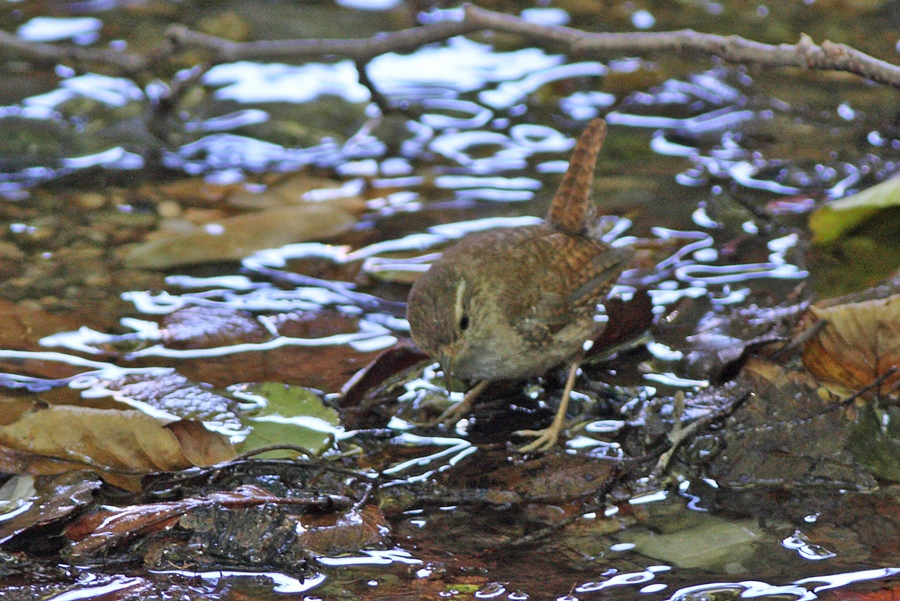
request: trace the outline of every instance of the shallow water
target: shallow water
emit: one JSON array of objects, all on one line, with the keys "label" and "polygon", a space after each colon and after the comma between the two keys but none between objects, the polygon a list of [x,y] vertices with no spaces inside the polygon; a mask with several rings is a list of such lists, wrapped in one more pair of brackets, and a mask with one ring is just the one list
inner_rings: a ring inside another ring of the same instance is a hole
[{"label": "shallow water", "polygon": [[[34,320],[19,344],[12,329],[0,353],[7,388],[25,386],[55,402],[109,403],[97,391],[122,378],[163,377],[174,368],[189,379],[257,399],[245,383],[271,381],[319,389],[332,398],[356,370],[409,334],[401,306],[412,280],[447,243],[484,228],[532,223],[545,212],[575,139],[588,119],[604,115],[611,127],[598,167],[595,196],[602,213],[611,214],[607,242],[637,245],[641,261],[625,274],[615,293],[626,298],[648,286],[655,315],[690,314],[633,357],[603,372],[629,398],[646,399],[705,388],[711,375],[690,358],[689,335],[726,348],[740,341],[714,318],[795,299],[802,284],[822,298],[874,283],[897,268],[890,255],[867,261],[866,270],[811,246],[805,223],[808,210],[894,175],[900,159],[894,92],[840,74],[765,70],[663,56],[586,62],[519,45],[503,36],[476,35],[372,60],[367,73],[382,94],[407,112],[379,119],[351,61],[221,64],[206,72],[194,92],[186,94],[168,138],[148,129],[144,116],[164,84],[56,67],[53,73],[19,62],[6,62],[0,98],[0,258],[0,293],[11,322]],[[406,507],[388,517],[392,534],[377,549],[320,558],[312,572],[174,569],[75,565],[40,582],[16,576],[4,584],[11,598],[92,599],[143,598],[374,598],[577,599],[612,598],[696,599],[754,597],[803,600],[891,592],[898,571],[896,494],[889,484],[869,496],[803,487],[759,493],[721,489],[712,480],[683,480],[651,495],[600,499],[593,513],[535,544],[513,548],[512,540],[562,520],[572,505],[541,501],[515,506],[486,502]],[[407,2],[369,11],[330,3],[34,3],[0,8],[2,29],[30,38],[148,50],[172,21],[219,34],[247,29],[256,38],[364,36],[429,20],[454,18],[454,10],[420,14]],[[855,4],[845,17],[821,3],[769,7],[752,3],[620,4],[596,13],[577,2],[558,2],[552,8],[533,7],[529,17],[591,30],[692,29],[792,44],[802,32],[846,42],[893,62],[896,57],[889,8]],[[265,244],[283,216],[261,223],[255,245],[241,260],[180,262],[185,246],[166,251],[168,266],[153,270],[127,258],[134,247],[158,231],[219,231],[221,221],[245,212],[224,187],[246,181],[251,192],[287,183],[291,193],[318,200],[359,198],[351,225],[318,242]],[[477,420],[443,436],[422,435],[401,412],[386,425],[395,435],[383,456],[366,458],[357,467],[379,472],[397,490],[489,467],[499,454],[469,441],[479,435]],[[619,458],[624,451],[607,436],[625,423],[595,415],[564,451],[570,456]],[[411,407],[442,391],[442,381],[431,367],[399,399]],[[218,310],[268,316],[269,335],[212,319]],[[213,415],[205,400],[195,407],[209,427],[240,441],[247,426]],[[306,426],[346,445],[355,444],[353,430],[321,420]],[[293,172],[339,181],[342,187],[305,193]],[[191,306],[201,311],[195,323],[160,321]],[[160,407],[120,393],[130,407],[172,416]],[[175,332],[205,344],[179,344]],[[183,192],[171,184],[190,178]]]}]

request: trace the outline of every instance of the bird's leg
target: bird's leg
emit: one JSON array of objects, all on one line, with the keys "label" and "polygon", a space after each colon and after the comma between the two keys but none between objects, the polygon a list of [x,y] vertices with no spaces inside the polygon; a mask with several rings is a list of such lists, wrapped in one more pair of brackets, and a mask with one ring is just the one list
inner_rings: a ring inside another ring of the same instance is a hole
[{"label": "bird's leg", "polygon": [[554,447],[563,428],[569,400],[576,378],[580,362],[576,361],[571,364],[570,369],[563,392],[559,408],[550,426],[540,430],[521,430],[513,433],[519,436],[536,437],[534,441],[519,448],[519,452],[529,452],[533,451],[544,452],[548,451]]},{"label": "bird's leg", "polygon": [[474,403],[477,398],[489,384],[489,380],[482,380],[474,387],[466,393],[461,401],[445,410],[435,422],[452,428],[464,415],[470,412]]}]

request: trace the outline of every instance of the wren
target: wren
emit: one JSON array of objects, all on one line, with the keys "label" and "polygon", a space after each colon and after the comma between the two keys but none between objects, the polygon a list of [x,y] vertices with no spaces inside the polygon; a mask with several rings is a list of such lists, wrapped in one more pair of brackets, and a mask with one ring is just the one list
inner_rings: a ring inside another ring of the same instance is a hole
[{"label": "wren", "polygon": [[598,336],[601,327],[595,319],[598,308],[633,254],[629,248],[614,248],[600,240],[596,231],[596,210],[590,198],[596,159],[606,134],[606,123],[601,119],[593,119],[578,140],[565,175],[543,224],[509,228],[498,228],[467,236],[448,249],[414,284],[408,298],[407,312],[412,338],[421,349],[437,359],[445,373],[467,381],[480,381],[462,400],[439,419],[451,425],[469,410],[476,397],[490,381],[524,379],[545,374],[559,364],[571,364],[560,406],[551,425],[547,429],[519,431],[518,435],[536,437],[522,451],[547,451],[554,446],[563,427],[568,402],[586,342]]}]

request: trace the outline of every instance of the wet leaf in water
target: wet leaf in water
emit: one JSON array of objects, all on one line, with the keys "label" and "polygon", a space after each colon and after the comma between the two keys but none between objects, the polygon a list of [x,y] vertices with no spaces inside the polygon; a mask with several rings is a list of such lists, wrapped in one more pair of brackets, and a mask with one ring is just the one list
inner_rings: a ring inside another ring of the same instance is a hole
[{"label": "wet leaf in water", "polygon": [[220,491],[204,497],[193,497],[174,502],[134,505],[118,509],[106,509],[84,516],[70,525],[65,532],[65,536],[74,543],[67,552],[74,557],[85,556],[113,547],[127,540],[167,528],[189,511],[201,506],[215,503],[227,507],[244,507],[276,502],[279,497],[252,485],[238,487],[235,491]]},{"label": "wet leaf in water", "polygon": [[158,411],[183,419],[191,419],[207,422],[217,427],[235,431],[241,430],[242,426],[235,412],[235,402],[217,393],[209,387],[192,381],[177,372],[140,374],[129,375],[117,380],[101,383],[90,391],[96,396],[105,387],[116,401],[142,409],[146,407],[152,409],[146,413]]},{"label": "wet leaf in water", "polygon": [[363,548],[383,543],[389,528],[384,516],[378,506],[368,505],[359,510],[353,509],[344,513],[329,514],[319,519],[312,515],[303,519],[305,529],[299,532],[298,541],[312,552],[323,555],[334,555],[353,552]]},{"label": "wet leaf in water", "polygon": [[602,333],[593,341],[593,345],[586,355],[589,358],[622,348],[638,338],[652,326],[653,320],[653,306],[650,296],[646,290],[638,290],[630,300],[626,301],[616,297],[609,299],[604,303],[608,318],[607,324]]},{"label": "wet leaf in water", "polygon": [[[63,316],[34,308],[34,306],[0,299],[0,349],[13,349],[33,351],[43,351],[47,349],[40,344],[40,338],[62,331],[76,330],[83,325],[98,322],[97,316],[90,320],[88,315],[73,315]],[[28,373],[38,377],[61,378],[73,375],[83,369],[62,362],[14,359],[0,359],[0,371],[7,371],[17,373]]]},{"label": "wet leaf in water", "polygon": [[134,268],[163,269],[177,266],[239,260],[257,251],[269,248],[276,248],[287,244],[315,240],[323,240],[349,230],[357,223],[356,216],[338,203],[311,202],[296,206],[240,215],[219,220],[187,233],[175,232],[159,232],[160,237],[140,244],[131,250],[124,259],[126,265]]},{"label": "wet leaf in water", "polygon": [[81,471],[75,471],[53,476],[34,477],[29,475],[18,475],[9,480],[0,490],[0,497],[4,496],[4,492],[8,487],[27,488],[21,498],[21,505],[29,505],[26,511],[17,513],[14,517],[0,521],[0,544],[19,543],[33,551],[42,544],[39,534],[43,529],[66,520],[92,502],[94,498],[94,492],[102,486],[101,480],[92,474]]},{"label": "wet leaf in water", "polygon": [[[45,474],[67,471],[51,461],[56,459],[79,465],[97,468],[101,477],[117,473],[127,476],[159,471],[171,471],[199,465],[209,465],[230,459],[236,455],[227,438],[202,428],[173,426],[165,421],[134,410],[123,411],[64,406],[51,406],[27,411],[11,423],[0,427],[0,443],[4,449],[30,460],[2,466],[5,471]],[[50,461],[33,461],[37,456]]]},{"label": "wet leaf in water", "polygon": [[200,177],[195,177],[172,182],[156,187],[145,186],[143,192],[149,196],[160,196],[165,199],[173,200],[187,205],[198,206],[204,206],[220,202],[231,195],[243,189],[243,184],[239,183],[223,184],[211,183]]},{"label": "wet leaf in water", "polygon": [[611,480],[618,475],[618,464],[612,461],[592,459],[581,455],[556,454],[543,456],[526,462],[510,463],[508,453],[504,450],[478,454],[467,457],[443,473],[441,479],[457,489],[482,490],[485,502],[492,503],[491,499],[503,499],[502,503],[511,503],[515,493],[521,503],[561,503],[594,498],[597,492],[610,484]]},{"label": "wet leaf in water", "polygon": [[[870,385],[890,368],[900,365],[900,294],[885,298],[825,307],[811,307],[810,313],[813,318],[826,320],[827,324],[820,332],[806,343],[803,352],[803,362],[807,369],[820,379],[846,387],[854,391]],[[900,373],[890,376],[878,389],[883,392],[890,390],[900,379]]]},{"label": "wet leaf in water", "polygon": [[896,177],[882,182],[855,194],[822,206],[810,215],[809,226],[814,235],[814,241],[824,244],[835,241],[883,209],[900,206],[900,178]]},{"label": "wet leaf in water", "polygon": [[186,349],[211,348],[221,346],[248,343],[258,343],[271,338],[272,334],[249,312],[226,307],[189,306],[178,310],[166,316],[161,326],[162,338],[169,348]]},{"label": "wet leaf in water", "polygon": [[870,474],[858,464],[846,449],[850,431],[837,400],[824,400],[816,383],[806,371],[789,371],[778,364],[751,356],[734,382],[699,394],[694,404],[708,396],[717,404],[716,395],[738,395],[746,391],[754,392],[724,423],[724,427],[714,433],[700,435],[685,449],[683,458],[705,465],[704,474],[713,478],[721,487],[740,488],[767,486],[819,486],[870,490],[876,485]]},{"label": "wet leaf in water", "polygon": [[358,406],[365,399],[378,392],[378,388],[387,380],[397,374],[413,366],[426,361],[432,361],[431,357],[422,351],[410,340],[404,340],[381,352],[373,361],[355,374],[341,389],[341,408],[345,409]]},{"label": "wet leaf in water", "polygon": [[[333,409],[324,405],[320,398],[309,389],[269,382],[242,390],[246,394],[258,395],[265,398],[266,404],[260,411],[246,418],[245,422],[253,430],[240,445],[240,451],[245,452],[264,446],[275,444],[290,444],[300,446],[308,450],[312,455],[317,455],[330,447],[333,441],[333,427],[339,425],[340,421],[337,412]],[[272,451],[264,454],[268,457],[295,457],[296,453],[288,451]]]},{"label": "wet leaf in water", "polygon": [[616,537],[621,540],[635,544],[635,551],[649,557],[684,568],[698,568],[712,570],[725,567],[725,564],[738,564],[751,558],[755,552],[753,543],[759,540],[762,533],[756,520],[727,520],[714,516],[703,516],[691,527],[673,532],[663,533],[635,530],[626,532]]}]

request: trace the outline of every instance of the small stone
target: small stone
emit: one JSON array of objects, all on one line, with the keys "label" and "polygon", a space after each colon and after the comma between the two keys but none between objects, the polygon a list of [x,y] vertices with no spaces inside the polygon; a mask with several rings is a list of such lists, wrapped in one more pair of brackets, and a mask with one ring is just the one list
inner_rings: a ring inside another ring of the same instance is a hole
[{"label": "small stone", "polygon": [[9,242],[0,241],[0,261],[9,260],[21,260],[25,258],[25,253],[14,244]]},{"label": "small stone", "polygon": [[77,195],[75,199],[79,207],[88,210],[94,210],[102,208],[106,205],[107,199],[105,195],[95,192],[85,192]]},{"label": "small stone", "polygon": [[157,212],[159,216],[165,219],[174,218],[180,216],[182,213],[182,207],[178,202],[171,200],[163,200],[157,206]]}]

